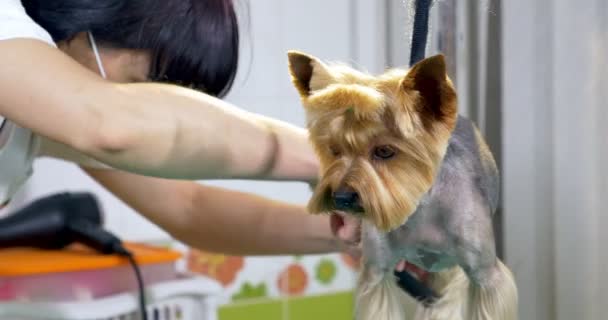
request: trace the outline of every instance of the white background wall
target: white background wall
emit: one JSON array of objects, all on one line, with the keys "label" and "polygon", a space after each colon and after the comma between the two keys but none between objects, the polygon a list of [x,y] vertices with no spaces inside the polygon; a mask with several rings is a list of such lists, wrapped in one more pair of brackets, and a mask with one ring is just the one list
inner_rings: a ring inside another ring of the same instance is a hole
[{"label": "white background wall", "polygon": [[[324,59],[351,62],[371,71],[381,70],[384,63],[384,39],[382,17],[384,7],[380,2],[341,0],[311,0],[307,1],[291,0],[263,0],[259,1],[240,1],[240,5],[249,2],[249,17],[245,17],[242,34],[244,42],[241,64],[235,85],[227,100],[245,109],[303,126],[304,116],[297,94],[290,81],[287,66],[287,50],[296,49],[308,52]],[[108,228],[124,238],[131,240],[163,240],[169,236],[111,195],[72,164],[50,159],[41,159],[36,162],[34,175],[12,204],[13,209],[33,199],[51,193],[69,190],[77,191],[86,190],[95,192],[99,197],[105,210]],[[254,193],[286,201],[304,204],[310,195],[309,187],[302,183],[291,183],[240,181],[207,181],[206,183]]]},{"label": "white background wall", "polygon": [[608,201],[608,65],[608,3],[604,0],[583,0],[579,1],[559,0],[503,0],[503,17],[504,143],[505,230],[507,259],[513,266],[520,289],[521,319],[554,320],[584,319],[594,320],[607,319],[605,310],[608,299],[608,234],[608,216],[605,209]]}]

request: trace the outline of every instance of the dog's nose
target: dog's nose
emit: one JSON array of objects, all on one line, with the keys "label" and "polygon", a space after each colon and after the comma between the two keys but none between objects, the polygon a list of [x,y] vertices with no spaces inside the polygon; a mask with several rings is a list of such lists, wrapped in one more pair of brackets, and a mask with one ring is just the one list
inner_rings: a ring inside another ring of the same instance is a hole
[{"label": "dog's nose", "polygon": [[333,201],[336,209],[340,210],[344,210],[353,209],[357,206],[358,198],[358,194],[353,191],[337,191],[332,194]]}]

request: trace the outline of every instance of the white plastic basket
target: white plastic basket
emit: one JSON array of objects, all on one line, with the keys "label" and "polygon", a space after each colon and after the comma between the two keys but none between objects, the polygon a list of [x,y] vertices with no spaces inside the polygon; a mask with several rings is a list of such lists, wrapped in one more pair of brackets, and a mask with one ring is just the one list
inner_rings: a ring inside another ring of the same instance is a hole
[{"label": "white plastic basket", "polygon": [[[195,276],[183,279],[146,286],[147,311],[149,320],[217,320],[217,309],[218,295],[222,289],[218,283],[209,279]],[[0,303],[0,320],[7,320],[128,320],[139,320],[138,292],[129,292],[89,301],[58,303],[38,303],[16,302]]]}]

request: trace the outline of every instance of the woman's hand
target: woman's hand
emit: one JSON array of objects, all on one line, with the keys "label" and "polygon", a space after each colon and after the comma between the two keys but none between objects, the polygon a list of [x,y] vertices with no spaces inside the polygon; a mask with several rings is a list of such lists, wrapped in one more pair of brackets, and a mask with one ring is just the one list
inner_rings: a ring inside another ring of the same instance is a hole
[{"label": "woman's hand", "polygon": [[[337,245],[340,251],[349,254],[353,259],[358,260],[362,257],[361,232],[361,225],[362,221],[358,218],[352,217],[346,213],[336,212],[331,214],[330,222],[332,233],[337,239]],[[409,264],[404,260],[400,260],[395,267],[395,271],[402,272],[408,268]]]},{"label": "woman's hand", "polygon": [[347,253],[355,259],[359,259],[361,255],[361,220],[350,216],[347,214],[339,212],[335,212],[330,215],[330,226],[332,234],[337,240],[340,251]]},{"label": "woman's hand", "polygon": [[354,260],[358,260],[361,258],[362,252],[361,242],[356,242],[346,241],[337,237],[337,247],[338,251],[347,254],[353,258]]}]

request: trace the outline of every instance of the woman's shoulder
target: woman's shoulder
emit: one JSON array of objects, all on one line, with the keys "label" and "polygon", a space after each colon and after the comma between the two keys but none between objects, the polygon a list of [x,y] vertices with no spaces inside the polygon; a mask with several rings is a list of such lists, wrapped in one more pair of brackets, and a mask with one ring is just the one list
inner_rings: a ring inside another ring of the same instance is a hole
[{"label": "woman's shoulder", "polygon": [[22,38],[26,38],[39,40],[55,46],[52,38],[49,33],[28,16],[20,0],[2,0],[0,3],[0,40],[4,40]]}]

